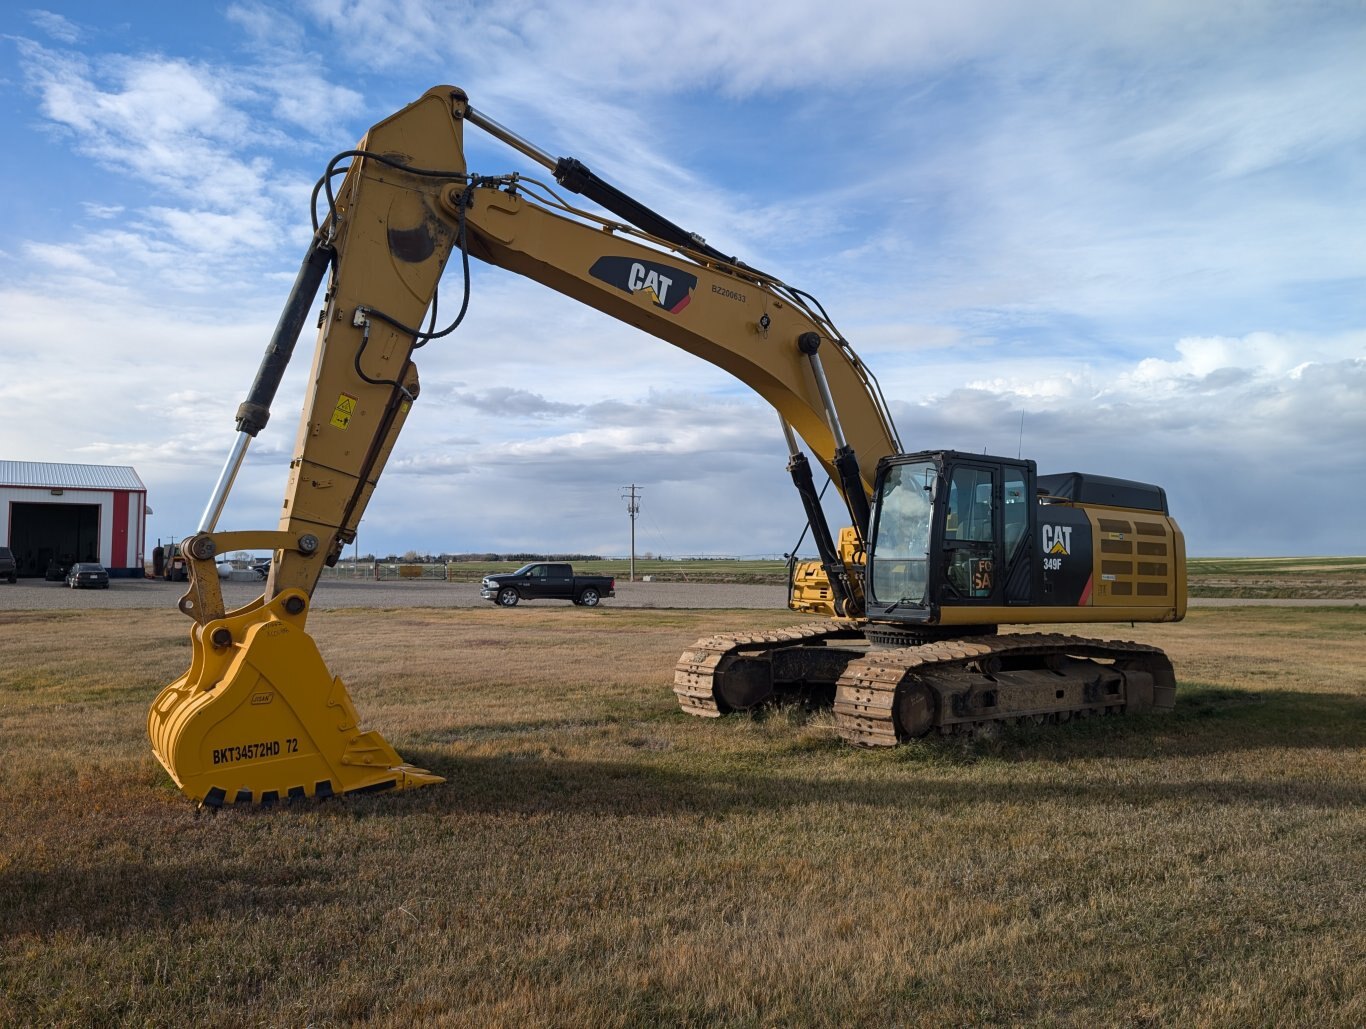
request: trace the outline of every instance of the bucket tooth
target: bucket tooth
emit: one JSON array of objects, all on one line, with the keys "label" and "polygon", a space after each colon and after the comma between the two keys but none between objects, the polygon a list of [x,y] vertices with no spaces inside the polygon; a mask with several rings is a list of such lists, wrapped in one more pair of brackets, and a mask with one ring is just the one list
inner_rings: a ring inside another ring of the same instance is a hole
[{"label": "bucket tooth", "polygon": [[[303,622],[303,616],[289,614],[283,602],[297,591],[288,591],[268,602],[192,629],[192,658],[189,672],[163,689],[148,714],[148,730],[154,754],[186,795],[213,808],[227,803],[268,805],[280,800],[417,787],[444,781],[441,776],[406,763],[378,732],[361,730],[355,708],[342,680],[330,674]],[[216,638],[234,641],[226,647],[205,642]]]}]

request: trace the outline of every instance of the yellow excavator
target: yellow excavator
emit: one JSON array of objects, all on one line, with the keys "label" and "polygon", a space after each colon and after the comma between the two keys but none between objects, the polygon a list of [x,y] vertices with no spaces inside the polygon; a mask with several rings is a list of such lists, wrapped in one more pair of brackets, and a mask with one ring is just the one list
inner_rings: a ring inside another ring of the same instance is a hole
[{"label": "yellow excavator", "polygon": [[[148,731],[156,756],[187,796],[210,807],[400,789],[440,782],[442,777],[404,762],[378,731],[363,731],[344,682],[331,674],[305,626],[316,583],[351,540],[419,391],[414,352],[457,328],[470,302],[470,258],[524,275],[727,370],[774,406],[788,445],[790,471],[820,558],[791,572],[791,607],[821,619],[779,632],[726,633],[699,640],[679,660],[672,685],[684,712],[715,717],[792,694],[833,701],[837,729],[850,743],[880,747],[925,734],[970,731],[1007,721],[1049,721],[1174,706],[1175,683],[1170,663],[1156,647],[1047,633],[998,633],[999,625],[1179,621],[1186,607],[1184,542],[1159,486],[1088,474],[1038,475],[1034,462],[947,450],[904,453],[878,384],[815,298],[721,252],[602,180],[574,158],[554,158],[474,108],[462,89],[440,85],[380,123],[329,163],[313,194],[314,235],[237,422],[238,433],[195,535],[183,542],[191,579],[178,608],[194,620],[189,671],[161,691],[148,713]],[[327,284],[280,525],[273,531],[217,531],[218,521],[251,439],[260,432],[318,290]],[[573,206],[551,184],[519,174],[479,176],[467,170],[462,136],[468,124],[490,134],[548,170],[561,190],[582,195],[613,219]],[[274,551],[263,595],[241,609],[226,611],[214,556],[237,549]],[[802,442],[842,496],[852,524],[832,535]],[[437,284],[453,255],[461,263],[462,300],[451,325],[437,330]]]}]

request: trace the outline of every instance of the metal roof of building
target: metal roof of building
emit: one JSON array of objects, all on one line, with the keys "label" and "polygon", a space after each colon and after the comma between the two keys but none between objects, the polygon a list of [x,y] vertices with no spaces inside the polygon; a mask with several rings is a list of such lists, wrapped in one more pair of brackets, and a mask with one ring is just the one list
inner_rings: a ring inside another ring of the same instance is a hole
[{"label": "metal roof of building", "polygon": [[7,486],[52,488],[138,490],[145,491],[146,487],[132,467],[0,460],[0,487]]}]

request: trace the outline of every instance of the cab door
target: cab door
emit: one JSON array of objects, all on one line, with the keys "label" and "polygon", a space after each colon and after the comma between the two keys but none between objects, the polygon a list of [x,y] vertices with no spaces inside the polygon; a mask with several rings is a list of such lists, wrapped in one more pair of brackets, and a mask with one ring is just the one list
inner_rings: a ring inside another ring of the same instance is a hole
[{"label": "cab door", "polygon": [[541,564],[528,568],[525,579],[525,584],[522,588],[523,596],[527,599],[537,599],[546,597],[547,565]]},{"label": "cab door", "polygon": [[945,606],[988,606],[1000,603],[1001,591],[998,573],[1002,567],[1001,524],[1001,469],[998,465],[960,462],[950,465],[947,471],[948,496],[945,504],[941,538],[942,576],[939,586],[940,602]]},{"label": "cab door", "polygon": [[939,540],[941,553],[939,591],[940,603],[952,606],[1029,604],[1033,596],[1034,563],[1031,558],[1032,527],[1036,520],[1035,469],[1032,461],[985,457],[963,459],[966,455],[958,455],[946,466],[944,478],[948,490]]},{"label": "cab door", "polygon": [[543,585],[543,596],[558,599],[571,599],[573,592],[573,583],[572,566],[567,564],[553,564],[545,566],[546,576]]}]

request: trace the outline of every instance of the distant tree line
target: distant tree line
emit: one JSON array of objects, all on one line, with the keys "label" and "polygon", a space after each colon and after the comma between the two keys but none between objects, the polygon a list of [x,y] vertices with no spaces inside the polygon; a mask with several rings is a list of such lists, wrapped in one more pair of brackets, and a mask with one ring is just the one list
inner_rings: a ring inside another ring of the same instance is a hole
[{"label": "distant tree line", "polygon": [[[392,553],[379,557],[369,552],[357,558],[344,554],[340,559],[341,563],[371,564],[377,561],[384,563],[440,564],[470,562],[476,563],[550,561],[563,562],[610,560],[598,554],[527,552],[501,553],[496,552],[424,553],[410,550],[400,555]],[[740,557],[725,555],[686,555],[666,556],[647,551],[637,554],[637,560],[669,560],[683,562],[729,562],[737,560],[762,560],[783,561],[788,555],[751,555]],[[626,560],[619,556],[611,560]],[[804,555],[809,558],[815,555]]]},{"label": "distant tree line", "polygon": [[[372,553],[361,556],[360,563],[378,561],[392,563],[398,562],[405,563],[438,564],[465,562],[510,562],[551,561],[564,562],[605,560],[599,555],[578,553],[561,554],[529,552],[507,553],[484,552],[472,553],[441,553],[437,554],[421,553],[411,550],[401,555],[391,554],[377,559]],[[351,560],[343,556],[342,561]]]},{"label": "distant tree line", "polygon": [[547,553],[529,553],[512,553],[501,555],[464,555],[456,556],[453,560],[461,561],[466,560],[476,561],[481,560],[498,560],[514,562],[545,561],[570,562],[577,561],[598,561],[603,559],[600,555],[579,553],[567,553],[563,554]]}]

